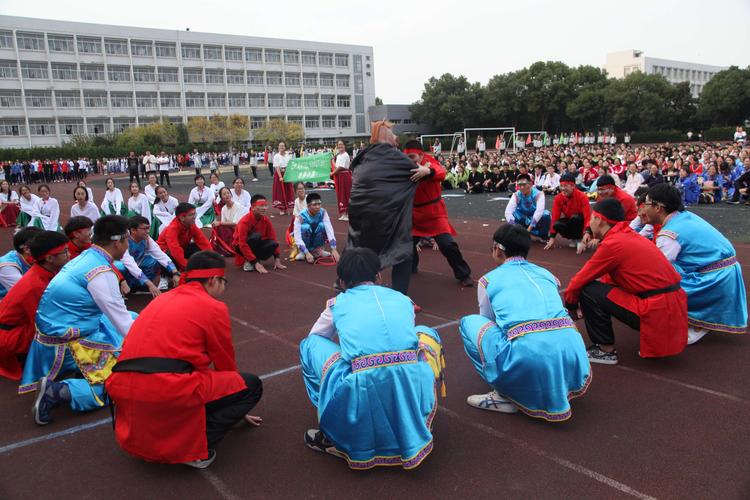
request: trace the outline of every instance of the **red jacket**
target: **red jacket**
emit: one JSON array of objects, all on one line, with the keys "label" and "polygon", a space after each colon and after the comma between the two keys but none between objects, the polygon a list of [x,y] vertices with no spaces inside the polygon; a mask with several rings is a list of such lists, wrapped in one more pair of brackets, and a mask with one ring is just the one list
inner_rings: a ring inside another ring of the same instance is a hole
[{"label": "red jacket", "polygon": [[[237,370],[231,332],[230,316],[226,304],[209,296],[200,283],[193,282],[182,285],[154,299],[141,313],[132,325],[122,347],[118,361],[146,357],[158,357],[184,360],[194,367],[190,374],[165,373],[149,374],[130,372],[115,372],[106,380],[106,391],[116,404],[115,435],[121,447],[129,453],[149,461],[169,463],[180,463],[204,458],[208,455],[205,422],[205,404],[245,389],[246,385]],[[199,311],[201,315],[189,315],[185,311]]]},{"label": "red jacket", "polygon": [[70,240],[67,244],[68,252],[70,261],[80,255],[82,252],[91,247],[90,243],[83,247],[79,247]]},{"label": "red jacket", "polygon": [[39,265],[33,265],[11,289],[0,303],[0,375],[13,380],[20,380],[23,369],[15,355],[27,353],[35,334],[35,315],[41,296],[54,275]]},{"label": "red jacket", "polygon": [[630,195],[626,192],[617,186],[614,186],[614,190],[613,197],[619,201],[622,205],[625,211],[625,220],[629,222],[636,218],[638,214],[638,209],[637,208],[635,199]]},{"label": "red jacket", "polygon": [[[276,241],[276,235],[275,230],[270,220],[267,216],[261,216],[257,217],[252,211],[241,218],[235,229],[233,241],[233,246],[239,249],[235,262],[239,265],[243,265],[243,258],[249,262],[255,262],[257,259],[247,242],[249,235],[256,232],[260,234],[262,240],[271,240]],[[279,257],[279,248],[277,247],[275,252],[275,256]]]},{"label": "red jacket", "polygon": [[412,234],[417,237],[430,237],[446,233],[455,235],[456,231],[450,224],[445,203],[442,197],[442,182],[446,176],[446,172],[443,166],[432,156],[424,153],[424,157],[431,171],[430,175],[421,179],[418,184],[415,193],[412,218]]},{"label": "red jacket", "polygon": [[179,219],[175,218],[164,230],[159,237],[157,241],[162,251],[169,254],[179,269],[183,270],[187,264],[187,260],[184,255],[184,249],[192,240],[202,250],[212,250],[211,244],[201,230],[194,224],[188,227],[181,223]]},{"label": "red jacket", "polygon": [[583,267],[571,280],[566,289],[564,297],[567,305],[578,305],[581,288],[599,278],[615,286],[608,294],[608,298],[620,306],[640,316],[640,356],[645,357],[661,357],[680,353],[687,345],[687,296],[683,289],[656,295],[642,299],[636,294],[665,288],[680,283],[681,277],[658,248],[648,240],[633,231],[626,220],[617,224],[607,233],[592,256]]},{"label": "red jacket", "polygon": [[561,216],[569,218],[577,214],[582,214],[584,221],[583,227],[585,228],[589,226],[591,211],[589,200],[587,196],[578,189],[574,189],[571,197],[569,197],[562,193],[557,194],[554,199],[551,216],[551,222],[552,228],[550,232],[551,237],[555,235],[554,226]]}]

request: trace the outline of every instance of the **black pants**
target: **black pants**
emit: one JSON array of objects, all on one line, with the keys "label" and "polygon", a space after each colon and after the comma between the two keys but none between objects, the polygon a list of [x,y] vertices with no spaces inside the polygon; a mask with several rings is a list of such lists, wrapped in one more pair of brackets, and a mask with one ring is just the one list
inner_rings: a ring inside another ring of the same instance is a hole
[{"label": "black pants", "polygon": [[274,169],[273,164],[269,162],[268,165],[269,173],[273,178],[274,173]]},{"label": "black pants", "polygon": [[[746,188],[750,187],[750,172],[746,172],[737,179],[734,184],[734,191],[732,201],[736,202],[740,201],[740,195],[741,197],[740,189]],[[750,197],[750,191],[746,196]]]},{"label": "black pants", "polygon": [[196,167],[195,169],[194,167],[195,175],[196,176],[201,175],[201,169],[200,167]]},{"label": "black pants", "polygon": [[171,184],[169,176],[169,171],[165,170],[160,170],[159,173],[159,184],[164,186],[164,182],[165,178],[168,186],[169,187],[171,187]]},{"label": "black pants", "polygon": [[[454,273],[454,277],[460,281],[470,276],[471,270],[469,266],[463,258],[458,245],[450,234],[444,233],[434,236],[434,239],[437,244],[440,251],[448,262]],[[414,249],[412,259],[412,267],[413,273],[417,271],[419,263],[419,254],[416,245],[422,238],[414,237]]]},{"label": "black pants", "polygon": [[140,187],[141,186],[139,172],[137,167],[133,168],[129,168],[129,183],[132,183],[134,179]]},{"label": "black pants", "polygon": [[257,179],[257,166],[251,166],[251,168],[252,174],[254,179]]},{"label": "black pants", "polygon": [[607,294],[615,287],[598,281],[593,281],[582,289],[579,299],[587,331],[592,343],[604,345],[614,345],[615,339],[612,324],[612,317],[616,318],[635,330],[640,331],[640,317],[635,313],[616,304],[607,298]]},{"label": "black pants", "polygon": [[392,267],[391,282],[391,287],[395,290],[407,295],[412,272],[412,262],[410,258],[409,260],[397,264]]},{"label": "black pants", "polygon": [[247,373],[240,373],[246,384],[247,388],[240,391],[210,402],[205,405],[206,411],[206,431],[208,448],[214,448],[224,437],[231,428],[243,419],[243,418],[260,400],[263,392],[262,381],[255,375]]},{"label": "black pants", "polygon": [[235,178],[238,178],[240,173],[240,169],[239,165],[233,165],[233,169]]},{"label": "black pants", "polygon": [[553,229],[556,234],[559,234],[565,238],[570,239],[581,239],[583,235],[583,224],[584,220],[582,215],[576,214],[569,218],[562,218],[555,222]]},{"label": "black pants", "polygon": [[263,240],[259,233],[252,233],[248,236],[247,243],[256,257],[257,261],[263,261],[275,255],[275,253],[278,247],[278,243],[274,240]]}]

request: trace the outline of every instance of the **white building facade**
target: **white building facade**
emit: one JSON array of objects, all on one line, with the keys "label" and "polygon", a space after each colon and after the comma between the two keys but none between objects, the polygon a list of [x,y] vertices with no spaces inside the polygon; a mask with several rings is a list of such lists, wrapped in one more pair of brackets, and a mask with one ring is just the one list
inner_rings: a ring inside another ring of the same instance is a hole
[{"label": "white building facade", "polygon": [[369,135],[368,107],[375,103],[373,47],[315,42],[117,26],[0,16],[0,147],[58,146],[76,134],[102,134],[121,131],[125,128],[166,120],[186,124],[191,117],[240,114],[249,117],[251,132],[274,117],[304,125],[306,140],[311,141]]},{"label": "white building facade", "polygon": [[610,77],[623,78],[636,70],[646,74],[658,74],[663,76],[671,83],[689,82],[691,91],[694,97],[698,97],[706,83],[718,72],[728,68],[725,67],[646,57],[640,50],[631,50],[616,52],[607,54],[605,69]]}]

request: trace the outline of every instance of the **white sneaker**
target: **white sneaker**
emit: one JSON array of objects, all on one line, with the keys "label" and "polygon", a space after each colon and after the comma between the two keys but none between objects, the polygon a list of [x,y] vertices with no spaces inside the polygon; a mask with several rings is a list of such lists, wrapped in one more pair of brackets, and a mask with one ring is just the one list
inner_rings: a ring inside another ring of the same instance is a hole
[{"label": "white sneaker", "polygon": [[252,182],[258,182],[259,179],[258,178],[254,178],[253,177]]},{"label": "white sneaker", "polygon": [[250,262],[246,261],[243,265],[243,271],[247,272],[251,272],[255,271],[255,269],[253,265]]},{"label": "white sneaker", "polygon": [[160,279],[158,286],[158,289],[162,291],[167,290],[168,288],[168,281],[166,277],[162,276]]},{"label": "white sneaker", "polygon": [[182,463],[185,465],[193,468],[200,469],[206,469],[212,464],[216,457],[216,451],[213,449],[208,449],[209,455],[207,459],[198,460]]},{"label": "white sneaker", "polygon": [[570,240],[569,244],[568,245],[569,248],[577,248],[577,246],[579,242],[579,240]]},{"label": "white sneaker", "polygon": [[693,344],[697,342],[707,334],[711,331],[710,330],[689,326],[688,329],[688,337],[687,344],[689,345]]},{"label": "white sneaker", "polygon": [[476,408],[491,411],[510,414],[518,412],[517,406],[508,400],[503,398],[494,390],[486,394],[472,395],[467,398],[467,404]]},{"label": "white sneaker", "polygon": [[294,261],[304,261],[305,259],[305,254],[301,252],[299,252],[295,257]]},{"label": "white sneaker", "polygon": [[343,214],[339,219],[339,220],[344,221],[349,221],[349,219],[348,214]]}]

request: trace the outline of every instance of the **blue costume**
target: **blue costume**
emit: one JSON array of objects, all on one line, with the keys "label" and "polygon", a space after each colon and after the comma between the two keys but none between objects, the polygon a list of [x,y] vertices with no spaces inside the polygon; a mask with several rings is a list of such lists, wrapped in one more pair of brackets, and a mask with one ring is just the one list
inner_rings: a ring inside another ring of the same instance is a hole
[{"label": "blue costume", "polygon": [[[16,250],[12,250],[1,257],[0,258],[0,267],[4,267],[8,266],[17,268],[22,276],[24,274],[32,267]],[[2,300],[7,294],[9,290],[0,282],[0,300]]]},{"label": "blue costume", "polygon": [[[300,252],[312,251],[313,249],[321,247],[325,245],[327,237],[324,221],[325,209],[321,209],[314,217],[310,214],[308,209],[306,209],[298,214],[301,220],[300,224],[301,236],[304,243],[304,247],[300,247]],[[331,240],[331,247],[336,249],[336,240]]]},{"label": "blue costume", "polygon": [[[46,376],[53,380],[63,373],[74,372],[82,374],[84,378],[70,378],[58,381],[66,384],[70,392],[72,409],[79,411],[92,410],[105,405],[104,382],[109,375],[119,353],[124,337],[101,311],[87,288],[89,282],[102,273],[112,273],[112,260],[108,253],[97,246],[92,246],[75,259],[66,264],[50,283],[41,298],[36,315],[36,334],[30,348],[18,392],[21,394],[36,391],[40,377]],[[119,296],[113,300],[123,300]]]},{"label": "blue costume", "polygon": [[[345,458],[352,469],[367,469],[377,466],[401,466],[406,469],[417,467],[432,450],[431,424],[437,407],[436,378],[441,377],[440,363],[440,340],[435,330],[427,327],[414,327],[413,304],[407,297],[390,289],[370,284],[362,284],[346,291],[328,301],[327,308],[309,336],[300,343],[300,354],[304,380],[310,400],[316,406],[321,430],[335,446],[336,454]],[[328,331],[315,330],[324,318],[328,318]],[[340,345],[325,337],[336,333],[339,337]]]},{"label": "blue costume", "polygon": [[680,251],[672,263],[682,277],[681,285],[687,294],[688,306],[688,324],[693,327],[729,333],[744,333],[747,326],[747,302],[741,267],[737,259],[734,247],[720,232],[699,216],[687,211],[673,213],[669,216],[658,235],[657,246],[662,238],[674,239],[680,246]]},{"label": "blue costume", "polygon": [[527,415],[555,422],[567,420],[572,415],[569,400],[583,394],[587,389],[591,380],[591,370],[582,338],[564,307],[558,292],[559,283],[553,275],[546,270],[519,257],[509,259],[479,280],[479,287],[484,288],[494,319],[476,314],[462,318],[460,328],[465,350],[481,377],[496,389],[498,394],[514,403]]},{"label": "blue costume", "polygon": [[701,188],[698,183],[695,174],[691,174],[683,178],[678,178],[675,185],[682,195],[682,201],[686,206],[698,203],[701,190]]},{"label": "blue costume", "polygon": [[540,219],[535,224],[533,221],[533,216],[536,209],[536,200],[538,195],[544,196],[541,192],[533,186],[529,195],[523,195],[520,190],[515,193],[517,200],[517,206],[513,214],[513,218],[516,224],[520,224],[526,227],[532,225],[531,234],[544,239],[548,238],[551,224],[551,215],[549,210],[544,210]]},{"label": "blue costume", "polygon": [[145,287],[147,281],[153,281],[159,272],[164,268],[170,275],[178,270],[172,261],[165,268],[151,255],[147,252],[149,244],[153,244],[159,246],[149,237],[147,237],[139,243],[132,238],[128,239],[129,248],[128,252],[142,272],[139,276],[133,276],[121,260],[115,262],[115,266],[122,274],[131,288],[138,287]]}]

